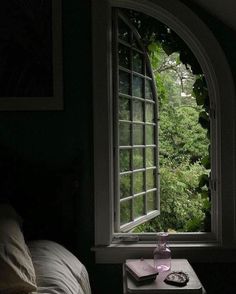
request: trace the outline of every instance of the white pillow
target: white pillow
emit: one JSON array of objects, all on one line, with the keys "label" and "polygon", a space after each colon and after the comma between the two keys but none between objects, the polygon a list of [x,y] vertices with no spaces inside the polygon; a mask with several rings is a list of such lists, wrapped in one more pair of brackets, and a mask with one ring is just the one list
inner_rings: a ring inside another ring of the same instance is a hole
[{"label": "white pillow", "polygon": [[54,294],[69,294],[73,293],[80,294],[91,294],[91,291],[88,273],[84,265],[69,251],[65,248],[59,244],[52,241],[44,240],[40,240],[36,241],[33,241],[28,244],[32,257],[32,260],[35,268],[37,279],[38,288],[37,289],[37,294],[41,293]]},{"label": "white pillow", "polygon": [[29,250],[25,242],[24,237],[20,228],[19,222],[20,218],[19,217],[11,206],[7,205],[0,205],[0,294],[11,294],[26,293],[37,290],[36,283],[36,278],[34,269]]}]

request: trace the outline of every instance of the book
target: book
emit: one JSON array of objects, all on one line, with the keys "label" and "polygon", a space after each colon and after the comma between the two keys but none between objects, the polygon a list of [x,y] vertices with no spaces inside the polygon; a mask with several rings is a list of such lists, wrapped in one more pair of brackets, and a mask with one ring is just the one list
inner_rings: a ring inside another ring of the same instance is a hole
[{"label": "book", "polygon": [[125,264],[125,267],[128,273],[138,282],[148,281],[155,280],[158,273],[156,269],[149,263],[144,259],[137,259],[133,260],[127,260]]}]

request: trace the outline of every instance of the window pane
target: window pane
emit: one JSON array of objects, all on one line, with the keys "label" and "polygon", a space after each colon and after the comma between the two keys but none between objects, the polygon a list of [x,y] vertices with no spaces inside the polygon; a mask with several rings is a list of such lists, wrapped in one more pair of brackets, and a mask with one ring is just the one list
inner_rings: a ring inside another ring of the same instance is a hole
[{"label": "window pane", "polygon": [[120,150],[120,170],[121,172],[128,171],[131,169],[130,162],[131,164],[131,150]]},{"label": "window pane", "polygon": [[118,55],[119,53],[119,65],[126,68],[130,69],[130,49],[127,47],[121,44],[119,44]]},{"label": "window pane", "polygon": [[126,24],[120,19],[118,21],[118,38],[127,42],[130,42],[130,30]]},{"label": "window pane", "polygon": [[131,189],[131,174],[127,174],[123,175],[120,175],[120,198],[124,198],[128,197],[132,194]]},{"label": "window pane", "polygon": [[144,99],[143,89],[143,85],[144,81],[143,78],[138,77],[134,75],[133,78],[132,93],[132,95],[138,97],[143,97]]},{"label": "window pane", "polygon": [[143,121],[144,119],[144,103],[140,101],[135,99],[134,101],[133,99],[133,120],[136,121]]},{"label": "window pane", "polygon": [[132,219],[132,205],[131,200],[125,200],[127,201],[122,201],[120,204],[120,221],[121,225],[125,224],[131,221]]},{"label": "window pane", "polygon": [[130,141],[131,135],[131,127],[129,123],[120,123],[119,134],[120,146],[127,146],[131,145],[131,139]]},{"label": "window pane", "polygon": [[139,124],[134,124],[133,127],[133,144],[136,145],[143,145],[144,143],[144,136],[143,125]]},{"label": "window pane", "polygon": [[152,81],[150,80],[146,80],[145,87],[145,98],[151,100],[153,100],[152,83]]},{"label": "window pane", "polygon": [[153,123],[154,121],[154,107],[155,105],[151,103],[146,103],[146,121],[149,122]]},{"label": "window pane", "polygon": [[119,92],[125,94],[130,94],[130,75],[128,73],[121,71],[119,73]]},{"label": "window pane", "polygon": [[150,125],[146,125],[146,145],[151,145],[155,143],[154,136],[154,126]]},{"label": "window pane", "polygon": [[130,114],[130,99],[125,98],[121,97],[119,99],[119,119],[122,120],[129,120],[131,119]]},{"label": "window pane", "polygon": [[154,192],[148,192],[147,195],[147,210],[148,212],[152,211],[156,209],[156,191]]},{"label": "window pane", "polygon": [[150,147],[146,148],[146,167],[151,167],[156,165],[155,162],[155,150],[157,149],[153,148],[148,148]]},{"label": "window pane", "polygon": [[144,173],[142,172],[137,172],[133,173],[134,189],[134,194],[136,194],[144,191]]},{"label": "window pane", "polygon": [[147,170],[146,173],[146,186],[147,190],[152,189],[156,187],[155,182],[156,184],[156,170],[154,169],[150,169],[152,170]]},{"label": "window pane", "polygon": [[144,167],[144,157],[143,152],[144,154],[143,150],[144,152],[143,148],[137,148],[133,149],[133,168],[135,169],[139,169]]},{"label": "window pane", "polygon": [[137,196],[139,197],[135,197],[134,200],[134,218],[137,218],[143,215],[144,215],[145,211],[144,202],[144,196]]},{"label": "window pane", "polygon": [[138,52],[134,51],[133,52],[133,70],[140,73],[143,73],[143,55]]}]

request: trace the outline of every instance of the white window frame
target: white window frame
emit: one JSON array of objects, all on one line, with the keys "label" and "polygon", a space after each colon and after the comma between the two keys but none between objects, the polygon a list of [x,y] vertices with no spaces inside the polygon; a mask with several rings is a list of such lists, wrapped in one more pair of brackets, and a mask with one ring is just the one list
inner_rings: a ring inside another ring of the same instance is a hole
[{"label": "white window frame", "polygon": [[[114,202],[113,196],[114,192],[113,134],[112,75],[112,38],[111,13],[112,7],[121,7],[136,10],[156,18],[170,27],[185,41],[199,61],[207,81],[212,115],[211,126],[212,165],[211,166],[213,183],[212,198],[212,228],[211,233],[182,233],[171,235],[170,240],[170,245],[174,256],[205,261],[224,259],[230,251],[236,249],[235,200],[235,157],[234,153],[235,147],[235,91],[230,69],[223,52],[210,30],[192,11],[179,1],[173,0],[92,0],[93,75],[94,117],[94,187],[95,209],[95,241],[96,261],[100,263],[106,263],[123,262],[126,258],[139,257],[149,257],[155,245],[154,234],[142,234],[133,239],[131,235],[121,235],[127,237],[120,242],[121,236],[113,232],[114,216],[113,212]],[[130,240],[138,242],[129,244]],[[117,242],[113,242],[115,234]]]}]

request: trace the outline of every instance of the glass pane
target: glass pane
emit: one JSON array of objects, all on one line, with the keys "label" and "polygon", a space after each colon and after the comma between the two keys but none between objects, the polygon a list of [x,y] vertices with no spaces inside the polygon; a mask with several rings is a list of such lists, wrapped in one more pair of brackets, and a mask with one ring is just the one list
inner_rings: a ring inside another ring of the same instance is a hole
[{"label": "glass pane", "polygon": [[130,107],[131,102],[130,104],[130,99],[125,98],[121,97],[119,99],[119,119],[122,120],[131,120],[130,111],[131,105]]},{"label": "glass pane", "polygon": [[143,125],[139,124],[134,124],[133,127],[133,144],[136,145],[143,145],[144,143],[144,136]]},{"label": "glass pane", "polygon": [[120,204],[120,224],[122,225],[127,223],[131,221],[132,219],[132,205],[131,200],[125,200],[127,201],[122,201]]},{"label": "glass pane", "polygon": [[121,172],[128,171],[131,169],[131,150],[126,150],[122,149],[121,151],[120,149],[120,170]]},{"label": "glass pane", "polygon": [[135,169],[139,169],[144,167],[144,157],[143,152],[144,154],[143,150],[144,152],[143,148],[137,148],[133,149],[133,168]]},{"label": "glass pane", "polygon": [[156,165],[155,162],[155,150],[157,149],[153,148],[148,148],[150,147],[146,148],[146,167],[152,167]]},{"label": "glass pane", "polygon": [[120,19],[118,21],[118,38],[127,42],[130,42],[130,30],[126,24]]},{"label": "glass pane", "polygon": [[154,192],[148,192],[147,195],[147,211],[149,212],[154,210],[157,209],[156,204],[156,191]]},{"label": "glass pane", "polygon": [[134,189],[134,194],[136,194],[144,191],[144,173],[142,172],[137,172],[133,173]]},{"label": "glass pane", "polygon": [[127,146],[131,145],[131,125],[128,123],[120,123],[119,132],[119,136],[120,146]]},{"label": "glass pane", "polygon": [[127,47],[121,44],[119,44],[118,52],[119,56],[119,65],[126,68],[130,69],[130,49]]},{"label": "glass pane", "polygon": [[143,78],[137,77],[138,76],[133,76],[132,94],[134,96],[139,97],[143,97],[144,99],[143,89],[143,85],[144,81]]},{"label": "glass pane", "polygon": [[154,135],[154,126],[150,125],[146,125],[146,145],[150,145],[155,144]]},{"label": "glass pane", "polygon": [[146,186],[147,190],[151,189],[156,188],[156,170],[154,169],[150,169],[152,170],[147,170],[146,173]]},{"label": "glass pane", "polygon": [[149,122],[153,123],[154,121],[154,108],[155,104],[150,103],[146,103],[146,111],[145,109],[146,113],[146,121]]},{"label": "glass pane", "polygon": [[131,196],[132,192],[131,191],[131,174],[126,174],[124,175],[120,175],[120,198],[125,198]]},{"label": "glass pane", "polygon": [[134,218],[137,218],[144,215],[145,213],[144,198],[144,196],[139,196],[134,198]]},{"label": "glass pane", "polygon": [[135,99],[134,101],[133,99],[133,120],[136,121],[142,121],[143,123],[144,119],[144,103],[140,101]]},{"label": "glass pane", "polygon": [[135,71],[143,74],[143,55],[138,52],[137,52],[133,50],[133,71]]},{"label": "glass pane", "polygon": [[152,82],[151,80],[147,80],[146,78],[145,89],[145,98],[151,100],[155,99],[154,98],[153,95],[152,86]]},{"label": "glass pane", "polygon": [[130,92],[130,75],[128,73],[121,71],[119,73],[119,92],[124,94],[128,94],[129,96]]}]

